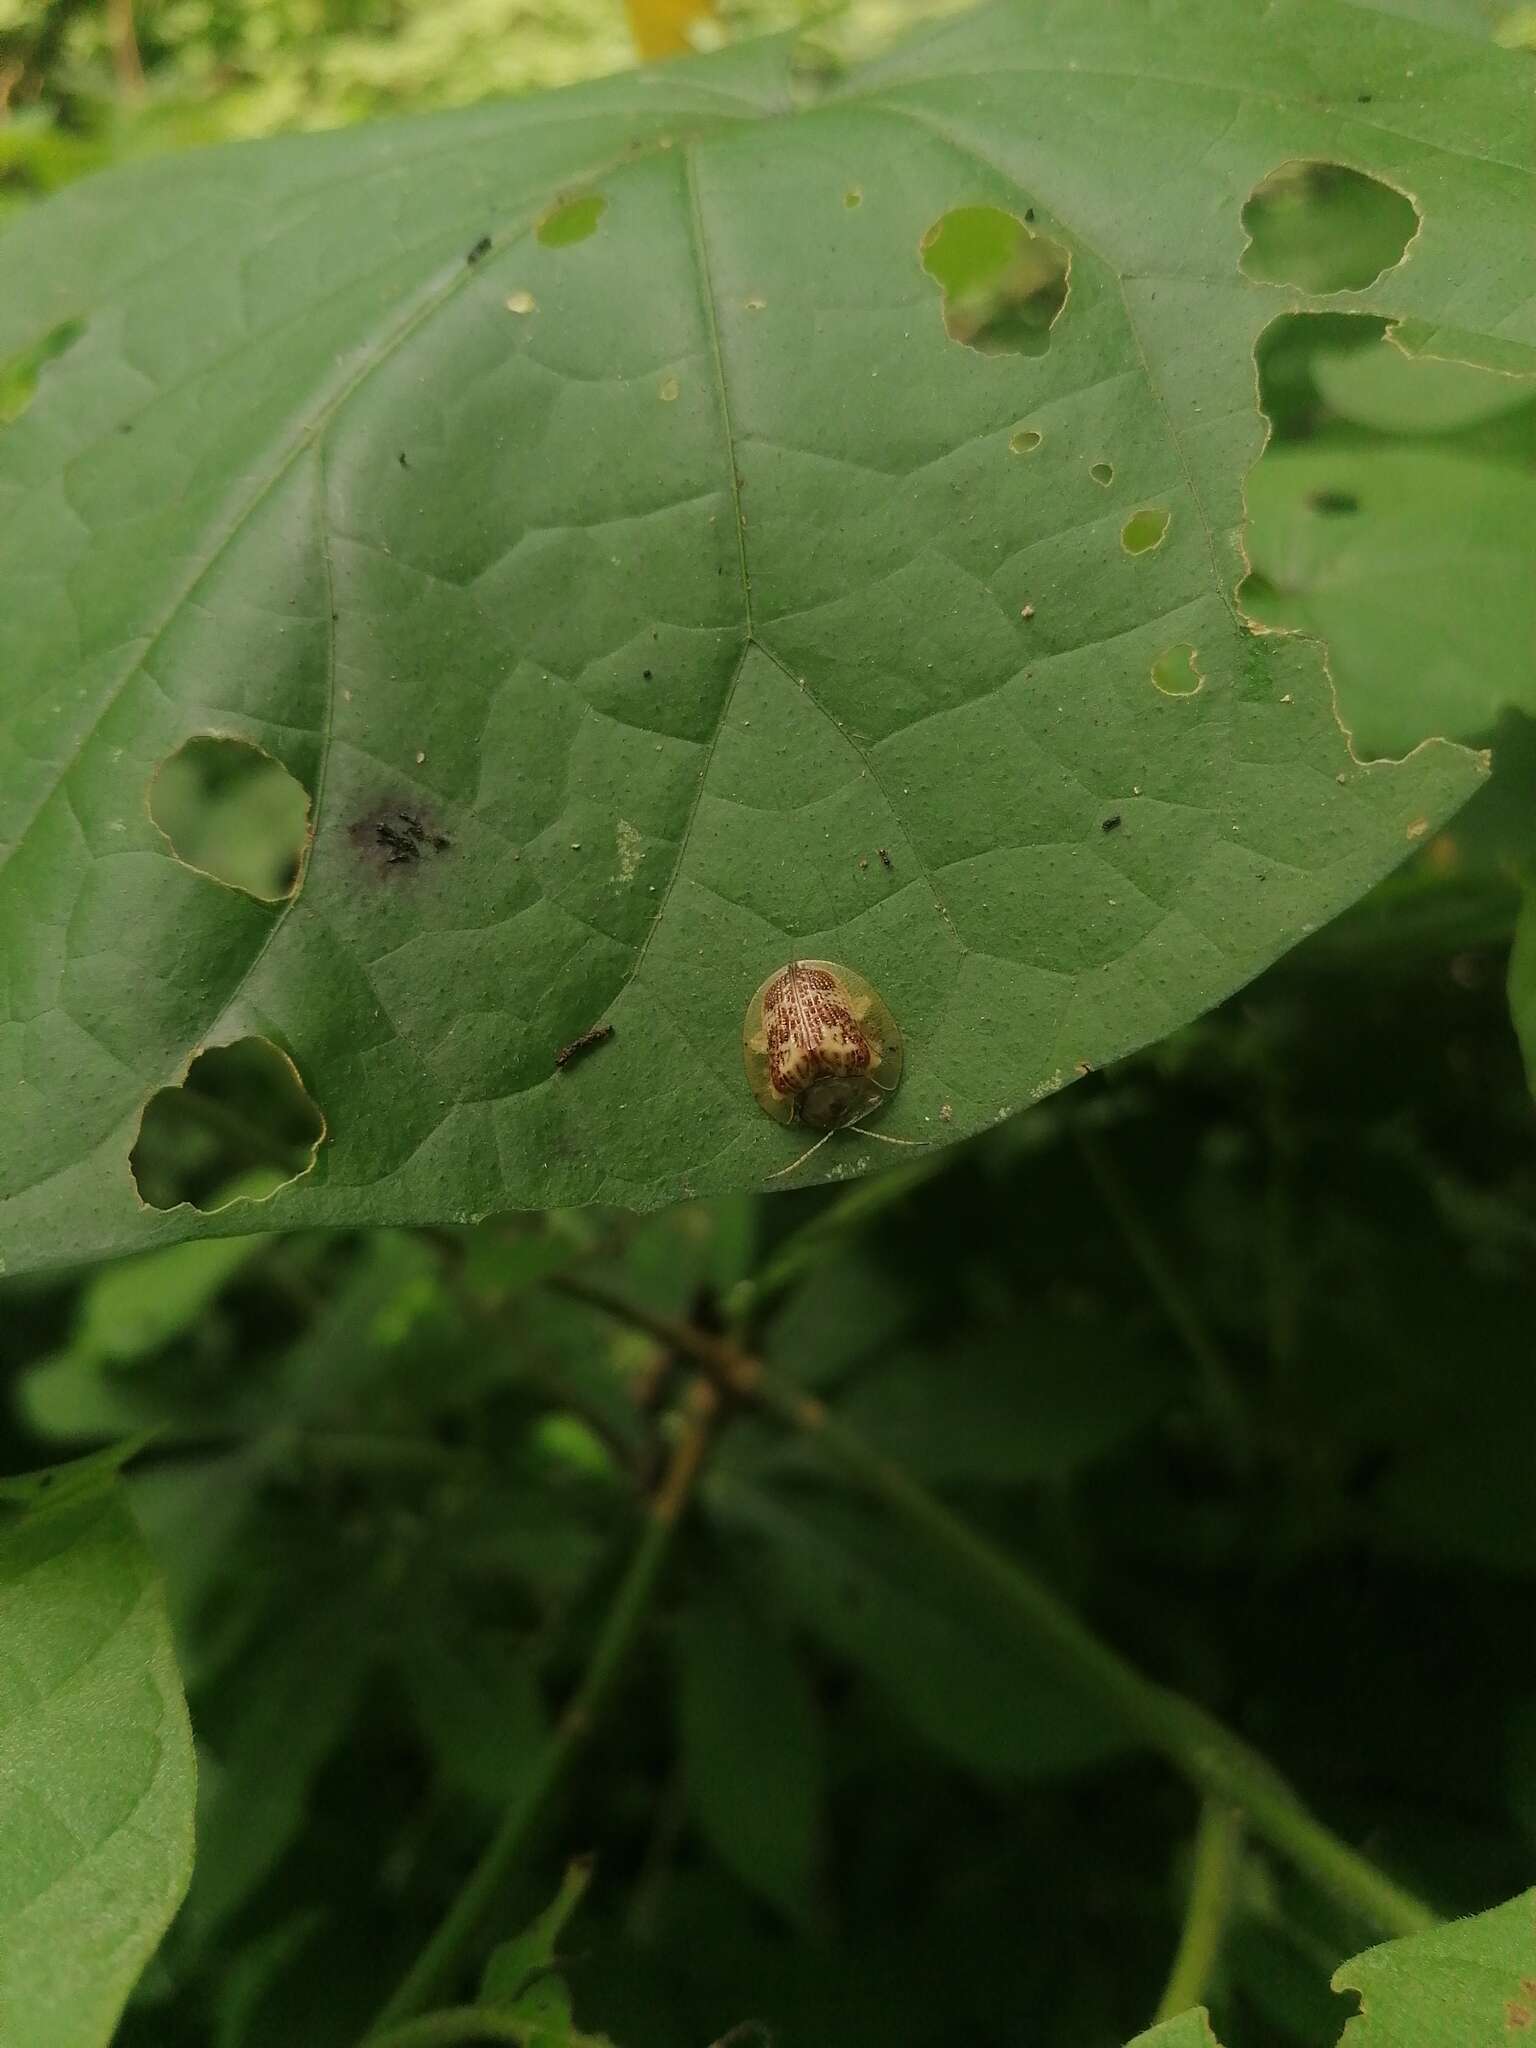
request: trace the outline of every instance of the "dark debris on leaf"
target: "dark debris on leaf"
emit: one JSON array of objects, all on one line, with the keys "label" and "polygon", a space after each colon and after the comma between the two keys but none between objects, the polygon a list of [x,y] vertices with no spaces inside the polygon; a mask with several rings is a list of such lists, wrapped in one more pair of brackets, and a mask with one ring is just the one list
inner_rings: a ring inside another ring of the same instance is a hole
[{"label": "dark debris on leaf", "polygon": [[419,805],[387,803],[354,822],[348,832],[357,850],[383,874],[417,866],[423,859],[449,851],[451,843],[429,811]]}]

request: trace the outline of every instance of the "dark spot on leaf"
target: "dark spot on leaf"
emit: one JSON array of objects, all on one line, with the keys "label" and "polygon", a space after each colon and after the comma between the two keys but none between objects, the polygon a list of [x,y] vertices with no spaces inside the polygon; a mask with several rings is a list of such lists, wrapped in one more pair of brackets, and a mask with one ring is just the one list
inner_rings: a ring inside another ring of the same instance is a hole
[{"label": "dark spot on leaf", "polygon": [[1050,332],[1068,297],[1070,257],[1064,246],[1034,231],[1017,217],[993,206],[969,206],[949,211],[922,237],[922,267],[942,288],[944,325],[949,337],[984,354],[1044,355],[1050,344]]},{"label": "dark spot on leaf", "polygon": [[490,235],[486,234],[479,237],[466,254],[466,262],[470,265],[475,265],[491,252],[492,242]]},{"label": "dark spot on leaf", "polygon": [[653,679],[653,671],[649,669],[642,670],[642,676],[644,680],[649,681]]},{"label": "dark spot on leaf", "polygon": [[878,856],[883,866],[888,869],[892,869],[894,864],[888,849],[882,846],[876,849]]},{"label": "dark spot on leaf", "polygon": [[1119,829],[1122,823],[1121,814],[1111,814],[1102,820],[1101,827],[1102,832],[1109,834]]},{"label": "dark spot on leaf", "polygon": [[1126,552],[1134,556],[1149,552],[1160,546],[1168,531],[1171,513],[1162,508],[1147,508],[1134,513],[1124,524],[1121,534],[1121,543]]},{"label": "dark spot on leaf", "polygon": [[0,362],[0,426],[18,419],[32,401],[41,375],[46,367],[60,358],[84,335],[86,324],[83,319],[76,318],[59,322],[38,341]]},{"label": "dark spot on leaf", "polygon": [[1361,93],[1356,95],[1356,104],[1367,105],[1372,103],[1373,97],[1370,93]]},{"label": "dark spot on leaf", "polygon": [[1307,501],[1312,510],[1325,517],[1347,516],[1360,511],[1359,500],[1355,495],[1346,491],[1324,489],[1310,493]]},{"label": "dark spot on leaf", "polygon": [[408,468],[409,466],[406,455],[402,450],[397,457],[399,465],[403,468]]},{"label": "dark spot on leaf", "polygon": [[410,870],[423,860],[450,850],[451,841],[440,829],[430,810],[418,804],[389,801],[354,822],[348,830],[354,846],[386,878]]},{"label": "dark spot on leaf", "polygon": [[304,788],[284,766],[251,742],[224,736],[200,735],[190,739],[161,765],[148,787],[148,813],[181,863],[214,880],[264,901],[280,901],[292,895],[302,872],[310,834],[310,799]]},{"label": "dark spot on leaf", "polygon": [[262,1199],[311,1170],[326,1132],[325,1120],[290,1059],[267,1038],[250,1036],[196,1053],[180,1085],[159,1090],[146,1105],[129,1163],[139,1197],[148,1207],[164,1210],[187,1204],[208,1213],[238,1200]]},{"label": "dark spot on leaf", "polygon": [[1421,220],[1415,205],[1405,194],[1364,172],[1338,164],[1309,160],[1284,163],[1257,184],[1242,210],[1242,223],[1250,238],[1241,260],[1242,271],[1254,281],[1291,285],[1310,292],[1323,293],[1363,289],[1402,261]]},{"label": "dark spot on leaf", "polygon": [[1027,207],[1023,216],[1026,223],[1033,223],[1035,219],[1035,209],[1032,207]]},{"label": "dark spot on leaf", "polygon": [[601,194],[590,193],[563,200],[545,214],[536,227],[536,239],[546,247],[555,248],[571,246],[588,238],[594,233],[608,203]]}]

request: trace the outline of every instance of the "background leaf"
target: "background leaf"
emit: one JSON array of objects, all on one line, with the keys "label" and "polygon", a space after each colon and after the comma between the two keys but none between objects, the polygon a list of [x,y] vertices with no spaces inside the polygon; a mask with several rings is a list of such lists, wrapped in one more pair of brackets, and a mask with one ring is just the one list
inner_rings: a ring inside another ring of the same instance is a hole
[{"label": "background leaf", "polygon": [[691,1601],[680,1622],[678,1705],[681,1767],[691,1813],[701,1832],[727,1867],[793,1923],[811,1922],[822,1812],[822,1732],[819,1714],[804,1671],[785,1641],[754,1615],[744,1586],[719,1586]]},{"label": "background leaf", "polygon": [[106,2048],[130,1990],[183,1896],[192,1863],[193,1754],[161,1590],[116,1483],[100,1482],[31,1509],[0,1508],[0,1840],[0,2012],[7,2035],[31,2048]]}]

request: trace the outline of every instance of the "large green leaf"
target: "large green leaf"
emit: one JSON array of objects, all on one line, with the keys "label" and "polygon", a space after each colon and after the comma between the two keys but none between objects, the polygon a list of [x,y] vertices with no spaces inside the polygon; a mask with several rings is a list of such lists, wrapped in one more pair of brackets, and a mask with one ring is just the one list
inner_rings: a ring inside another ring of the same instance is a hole
[{"label": "large green leaf", "polygon": [[34,1488],[31,1504],[0,1504],[0,2036],[30,2048],[97,2048],[110,2040],[126,1998],[185,1890],[192,1863],[193,1753],[161,1587],[106,1463],[95,1461],[62,1473],[55,1488]]},{"label": "large green leaf", "polygon": [[[1334,0],[1162,9],[1067,0],[974,14],[804,99],[787,44],[771,43],[534,101],[143,166],[69,191],[8,230],[0,359],[50,352],[24,410],[1,431],[0,1091],[7,1106],[0,1237],[10,1270],[189,1234],[301,1222],[406,1221],[597,1198],[639,1205],[756,1183],[796,1155],[743,1086],[737,1041],[747,995],[794,954],[844,959],[883,991],[908,1041],[890,1136],[956,1139],[1196,1015],[1357,896],[1472,785],[1472,764],[1443,748],[1367,770],[1348,754],[1314,650],[1249,636],[1233,606],[1242,479],[1259,446],[1252,347],[1294,292],[1244,275],[1242,209],[1259,180],[1297,159],[1342,161],[1413,194],[1423,219],[1404,262],[1348,301],[1409,322],[1416,341],[1498,355],[1529,318],[1526,83],[1510,53]],[[264,1036],[293,1059],[329,1127],[317,1165],[264,1207],[145,1213],[127,1164],[147,1097],[177,1082],[199,1045]],[[181,864],[147,811],[150,782],[185,740],[210,732],[256,742],[310,792],[314,838],[296,895],[266,903]],[[1000,207],[1069,253],[1071,290],[1044,353],[988,353],[950,338],[926,237],[951,211]],[[803,1170],[838,1175],[874,1163],[882,1148],[844,1134]],[[1163,545],[1132,556],[1119,534],[1139,509],[1172,515]],[[554,1050],[601,1017],[616,1036],[557,1077]]]},{"label": "large green leaf", "polygon": [[1128,2048],[1218,2048],[1204,2008],[1198,2008],[1164,2021],[1138,2036],[1128,2044]]},{"label": "large green leaf", "polygon": [[1506,2048],[1536,2026],[1536,1890],[1492,1910],[1419,1935],[1383,1944],[1341,1966],[1332,1980],[1336,1989],[1360,1993],[1361,2012],[1345,2029],[1341,2048]]},{"label": "large green leaf", "polygon": [[[1332,1980],[1335,1991],[1359,1993],[1360,2011],[1344,2025],[1339,2048],[1506,2048],[1536,2024],[1536,1892],[1529,1892],[1491,1911],[1376,1947],[1340,1966]],[[1204,2009],[1187,2012],[1138,2035],[1127,2048],[1215,2048]]]}]

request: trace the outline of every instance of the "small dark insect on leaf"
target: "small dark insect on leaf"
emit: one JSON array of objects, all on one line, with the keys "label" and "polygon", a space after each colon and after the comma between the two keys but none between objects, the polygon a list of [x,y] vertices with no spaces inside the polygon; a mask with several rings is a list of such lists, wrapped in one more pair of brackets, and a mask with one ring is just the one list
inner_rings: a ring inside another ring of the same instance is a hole
[{"label": "small dark insect on leaf", "polygon": [[397,458],[399,465],[403,468],[409,468],[406,455],[404,451],[400,451]]},{"label": "small dark insect on leaf", "polygon": [[492,245],[491,237],[487,234],[481,236],[468,251],[466,257],[466,262],[471,265],[478,263],[491,251]]},{"label": "small dark insect on leaf", "polygon": [[1122,819],[1120,814],[1111,814],[1102,821],[1101,830],[1107,834],[1113,832],[1121,827]]},{"label": "small dark insect on leaf", "polygon": [[884,846],[877,848],[878,856],[883,866],[888,869],[893,869],[894,863],[888,850]]},{"label": "small dark insect on leaf", "polygon": [[607,1041],[614,1035],[614,1026],[599,1022],[559,1049],[555,1055],[556,1070],[563,1070],[571,1063]]},{"label": "small dark insect on leaf", "polygon": [[377,843],[388,850],[386,865],[420,860],[423,850],[429,847],[436,851],[446,850],[450,844],[447,837],[439,833],[428,831],[420,819],[409,812],[402,810],[377,822],[375,828]]}]

